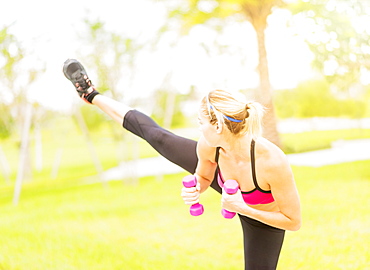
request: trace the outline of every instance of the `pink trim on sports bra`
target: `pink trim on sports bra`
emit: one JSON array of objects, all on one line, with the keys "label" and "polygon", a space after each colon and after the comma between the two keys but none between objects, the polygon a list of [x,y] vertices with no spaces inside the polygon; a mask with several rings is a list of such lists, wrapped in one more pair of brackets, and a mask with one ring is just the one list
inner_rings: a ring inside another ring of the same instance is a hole
[{"label": "pink trim on sports bra", "polygon": [[[250,205],[267,204],[275,201],[272,195],[271,191],[266,191],[261,189],[258,185],[256,177],[255,168],[255,156],[254,154],[255,142],[256,141],[252,140],[251,145],[251,160],[252,174],[253,180],[255,187],[252,191],[241,191],[242,193],[243,199],[246,203]],[[218,177],[217,178],[219,186],[222,188],[224,183],[221,172],[218,165],[217,166]],[[216,162],[218,163],[219,152],[219,148],[217,148],[216,153]]]}]

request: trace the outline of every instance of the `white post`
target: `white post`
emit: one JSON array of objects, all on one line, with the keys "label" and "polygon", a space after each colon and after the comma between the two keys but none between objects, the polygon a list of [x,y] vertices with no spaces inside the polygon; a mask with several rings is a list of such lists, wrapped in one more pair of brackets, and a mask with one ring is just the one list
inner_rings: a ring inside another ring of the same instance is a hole
[{"label": "white post", "polygon": [[4,176],[5,180],[7,184],[10,184],[10,167],[5,155],[0,145],[0,166]]},{"label": "white post", "polygon": [[27,159],[27,156],[29,144],[29,136],[31,124],[32,114],[32,105],[31,103],[27,103],[25,111],[25,119],[23,124],[22,133],[20,156],[18,169],[17,176],[15,184],[15,188],[13,200],[13,204],[16,205],[18,204],[21,191],[22,184],[24,176]]},{"label": "white post", "polygon": [[59,147],[56,152],[52,168],[51,172],[51,176],[50,176],[52,180],[54,180],[56,179],[58,175],[59,169],[61,162],[63,152],[63,148]]},{"label": "white post", "polygon": [[42,146],[42,135],[40,123],[36,122],[35,125],[34,133],[35,137],[35,166],[37,171],[39,172],[43,169],[43,165]]},{"label": "white post", "polygon": [[103,169],[93,144],[89,135],[89,132],[87,127],[80,110],[78,109],[75,114],[79,125],[85,137],[88,147],[89,150],[97,171],[99,175],[99,177],[105,187],[107,186],[107,181],[102,177]]}]

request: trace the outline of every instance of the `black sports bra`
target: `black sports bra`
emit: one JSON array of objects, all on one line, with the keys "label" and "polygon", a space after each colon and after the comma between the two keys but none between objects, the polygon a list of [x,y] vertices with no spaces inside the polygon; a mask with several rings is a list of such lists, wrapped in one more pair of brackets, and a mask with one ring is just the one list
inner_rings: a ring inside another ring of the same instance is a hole
[{"label": "black sports bra", "polygon": [[[249,191],[241,191],[242,193],[243,198],[246,203],[252,205],[262,204],[266,204],[270,203],[274,201],[271,191],[266,191],[260,188],[258,184],[256,176],[255,163],[255,142],[253,139],[251,142],[251,148],[250,152],[251,156],[251,162],[252,176],[255,188],[253,190]],[[217,170],[216,168],[218,183],[222,189],[224,181],[221,172],[218,164],[219,156],[219,151],[221,147],[217,147],[216,151],[215,160],[217,164]]]}]

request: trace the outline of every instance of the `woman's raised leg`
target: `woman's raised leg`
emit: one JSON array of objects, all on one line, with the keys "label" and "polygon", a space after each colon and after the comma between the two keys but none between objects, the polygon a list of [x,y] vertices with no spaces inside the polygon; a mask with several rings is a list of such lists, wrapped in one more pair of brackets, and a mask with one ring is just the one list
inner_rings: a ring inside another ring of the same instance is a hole
[{"label": "woman's raised leg", "polygon": [[[134,110],[125,104],[112,99],[101,94],[95,89],[87,75],[86,71],[80,62],[74,59],[68,59],[64,64],[63,71],[66,77],[72,82],[81,98],[87,102],[97,106],[114,120],[129,131],[145,140],[159,153],[164,157],[173,163],[179,166],[188,172],[194,175],[198,160],[196,152],[197,142],[177,135],[161,127],[157,124],[148,116],[138,111]],[[221,190],[214,180],[211,186],[221,194]]]}]

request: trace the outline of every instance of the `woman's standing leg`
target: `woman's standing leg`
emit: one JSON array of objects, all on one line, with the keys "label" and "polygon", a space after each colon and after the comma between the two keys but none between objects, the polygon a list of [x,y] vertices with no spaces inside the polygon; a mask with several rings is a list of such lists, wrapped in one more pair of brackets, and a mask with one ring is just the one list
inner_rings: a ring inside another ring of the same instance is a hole
[{"label": "woman's standing leg", "polygon": [[244,243],[244,253],[245,269],[248,270],[258,269],[259,270],[272,270],[276,269],[285,234],[285,231],[277,228],[275,228],[244,216],[239,215],[243,231]]}]

